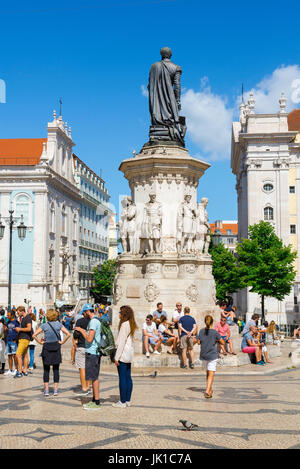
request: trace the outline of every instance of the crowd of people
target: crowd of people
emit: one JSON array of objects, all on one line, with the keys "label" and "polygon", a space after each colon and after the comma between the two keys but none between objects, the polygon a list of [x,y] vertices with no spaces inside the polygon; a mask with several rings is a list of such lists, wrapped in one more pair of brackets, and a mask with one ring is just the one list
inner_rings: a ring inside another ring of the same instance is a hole
[{"label": "crowd of people", "polygon": [[[62,361],[61,346],[72,337],[71,362],[78,369],[81,388],[77,395],[84,396],[91,394],[92,400],[83,406],[85,410],[96,410],[100,408],[99,380],[100,366],[104,348],[103,341],[107,344],[104,339],[111,336],[113,347],[109,354],[117,367],[119,379],[120,400],[112,405],[123,409],[130,406],[133,385],[131,375],[131,367],[134,355],[134,335],[138,328],[131,306],[121,306],[119,314],[118,334],[115,343],[110,328],[112,318],[110,305],[93,305],[87,302],[79,313],[67,316],[72,319],[67,325],[65,314],[52,308],[46,312],[20,306],[9,311],[0,310],[0,354],[1,366],[0,373],[18,379],[26,377],[35,367],[35,348],[37,343],[42,346],[41,354],[43,369],[44,397],[50,396],[49,385],[51,367],[53,374],[54,387],[53,396],[59,396],[60,365]],[[180,355],[181,365],[185,370],[189,365],[192,370],[195,365],[194,344],[200,344],[200,359],[206,371],[206,389],[204,394],[205,398],[211,398],[213,393],[212,387],[218,359],[222,355],[236,355],[231,334],[231,327],[237,327],[242,337],[241,351],[255,357],[257,366],[270,363],[267,344],[278,344],[277,328],[275,322],[258,324],[259,317],[256,313],[246,324],[236,313],[236,308],[224,302],[217,303],[220,309],[219,319],[214,326],[214,318],[206,314],[204,327],[198,327],[189,307],[183,307],[182,302],[177,302],[170,320],[160,301],[152,315],[148,314],[142,327],[143,344],[146,356],[150,358],[150,349],[154,355],[160,355],[163,347],[167,347],[167,353]],[[70,323],[73,323],[73,335],[70,331]],[[4,370],[7,358],[8,369]]]}]

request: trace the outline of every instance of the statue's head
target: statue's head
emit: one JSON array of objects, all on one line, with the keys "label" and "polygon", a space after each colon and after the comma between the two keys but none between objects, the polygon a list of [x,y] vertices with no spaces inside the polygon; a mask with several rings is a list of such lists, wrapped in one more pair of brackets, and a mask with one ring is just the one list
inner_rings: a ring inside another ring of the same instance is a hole
[{"label": "statue's head", "polygon": [[123,208],[124,208],[132,204],[132,198],[130,196],[126,196],[122,199],[121,204]]},{"label": "statue's head", "polygon": [[193,196],[189,193],[186,193],[184,196],[184,200],[189,203],[191,201],[192,197]]},{"label": "statue's head", "polygon": [[172,50],[168,47],[164,47],[162,48],[161,48],[160,52],[162,59],[166,58],[170,59],[172,55]]},{"label": "statue's head", "polygon": [[201,204],[202,204],[206,207],[208,203],[208,199],[204,197],[201,199]]},{"label": "statue's head", "polygon": [[149,195],[150,201],[153,202],[156,200],[156,193],[154,192],[150,192]]}]

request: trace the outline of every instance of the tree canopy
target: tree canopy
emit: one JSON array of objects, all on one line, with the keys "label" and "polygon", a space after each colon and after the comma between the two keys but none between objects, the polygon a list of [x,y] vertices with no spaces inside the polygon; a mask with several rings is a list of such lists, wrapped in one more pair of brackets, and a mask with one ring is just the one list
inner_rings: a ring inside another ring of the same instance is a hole
[{"label": "tree canopy", "polygon": [[93,273],[93,291],[98,294],[106,296],[112,294],[113,290],[113,286],[114,280],[116,273],[116,260],[114,259],[104,261],[102,265],[94,268]]}]

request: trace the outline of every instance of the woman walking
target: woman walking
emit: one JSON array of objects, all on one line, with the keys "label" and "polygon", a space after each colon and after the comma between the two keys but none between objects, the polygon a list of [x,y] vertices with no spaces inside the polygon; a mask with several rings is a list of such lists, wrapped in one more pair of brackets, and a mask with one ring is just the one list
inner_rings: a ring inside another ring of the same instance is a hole
[{"label": "woman walking", "polygon": [[[33,335],[33,339],[43,346],[42,352],[41,356],[42,356],[44,372],[43,378],[44,384],[44,396],[49,397],[49,383],[50,367],[53,366],[54,382],[54,396],[58,396],[59,370],[59,366],[62,360],[61,357],[61,346],[69,339],[70,335],[69,331],[57,320],[58,314],[54,309],[49,309],[46,315],[47,323],[41,324]],[[44,331],[44,339],[39,340],[37,336]],[[65,336],[64,340],[61,339],[60,331],[62,331]]]},{"label": "woman walking", "polygon": [[134,334],[137,329],[137,325],[135,321],[133,309],[129,306],[121,306],[119,314],[120,320],[118,329],[119,331],[116,343],[117,348],[115,356],[115,363],[117,367],[119,376],[120,401],[113,404],[113,407],[125,408],[131,405],[130,401],[133,387],[131,375],[131,364],[133,360],[134,353],[133,344],[133,340]]},{"label": "woman walking", "polygon": [[198,339],[198,343],[201,343],[200,359],[204,368],[206,369],[206,390],[204,394],[205,398],[212,398],[213,391],[212,388],[214,377],[216,370],[216,366],[218,358],[217,343],[224,345],[225,343],[218,332],[213,328],[213,319],[211,315],[207,315],[205,318],[205,328],[199,331]]}]

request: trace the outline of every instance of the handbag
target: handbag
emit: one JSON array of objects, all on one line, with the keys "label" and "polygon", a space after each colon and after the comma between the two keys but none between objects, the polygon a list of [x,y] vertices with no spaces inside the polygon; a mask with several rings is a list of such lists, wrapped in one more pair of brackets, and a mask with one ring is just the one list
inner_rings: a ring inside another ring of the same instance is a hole
[{"label": "handbag", "polygon": [[50,365],[61,363],[61,344],[58,342],[61,340],[60,336],[50,323],[48,321],[47,325],[48,324],[55,334],[57,338],[57,342],[48,342],[44,343],[41,355],[45,363],[45,364]]}]

